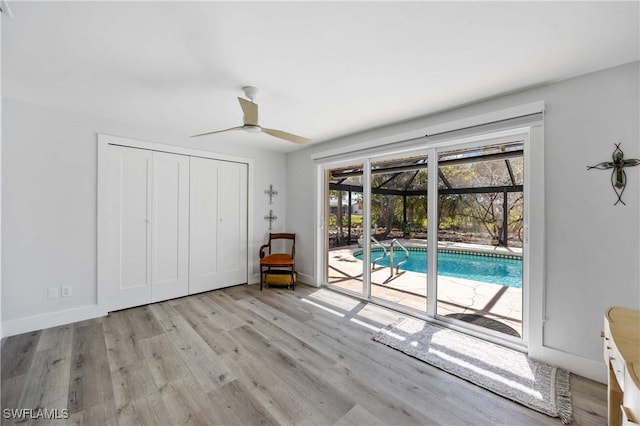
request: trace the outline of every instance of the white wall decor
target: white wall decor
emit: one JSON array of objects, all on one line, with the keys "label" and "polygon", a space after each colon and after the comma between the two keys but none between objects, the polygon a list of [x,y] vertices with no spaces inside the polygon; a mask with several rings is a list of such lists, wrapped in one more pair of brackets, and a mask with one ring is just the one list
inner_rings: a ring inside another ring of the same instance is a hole
[{"label": "white wall decor", "polygon": [[617,196],[617,200],[614,205],[621,203],[623,205],[627,205],[622,199],[622,195],[626,187],[627,181],[627,176],[624,168],[639,165],[640,161],[639,159],[625,159],[623,151],[620,148],[620,143],[617,144],[615,144],[615,149],[612,155],[612,161],[602,162],[593,166],[587,166],[587,170],[595,169],[604,170],[613,169],[611,173],[611,182],[613,190]]},{"label": "white wall decor", "polygon": [[275,222],[278,218],[275,214],[274,216],[273,210],[269,210],[269,212],[268,214],[264,216],[265,221],[269,222],[268,223],[268,227],[269,231],[271,231],[273,227],[273,222]]},{"label": "white wall decor", "polygon": [[278,193],[278,191],[274,189],[272,184],[270,184],[268,190],[267,188],[264,192],[265,195],[268,195],[269,199],[269,204],[273,204],[273,199]]}]

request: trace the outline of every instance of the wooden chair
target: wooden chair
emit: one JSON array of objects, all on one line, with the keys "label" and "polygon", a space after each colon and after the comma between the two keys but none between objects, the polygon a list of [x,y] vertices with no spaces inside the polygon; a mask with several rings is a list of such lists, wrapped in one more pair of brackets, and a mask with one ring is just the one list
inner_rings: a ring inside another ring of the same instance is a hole
[{"label": "wooden chair", "polygon": [[[296,273],[295,268],[295,233],[270,233],[268,243],[261,246],[259,250],[260,262],[260,287],[261,291],[267,274],[271,273],[284,274],[290,275],[290,281],[289,285],[295,290],[295,277]],[[291,243],[291,249],[290,253],[272,253],[272,243],[277,240],[289,240]],[[265,254],[266,248],[269,251]]]}]

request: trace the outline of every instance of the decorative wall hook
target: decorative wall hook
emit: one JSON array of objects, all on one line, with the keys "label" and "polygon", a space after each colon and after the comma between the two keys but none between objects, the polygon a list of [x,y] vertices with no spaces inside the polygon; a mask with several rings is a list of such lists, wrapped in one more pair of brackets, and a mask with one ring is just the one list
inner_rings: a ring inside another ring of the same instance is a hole
[{"label": "decorative wall hook", "polygon": [[614,206],[621,202],[625,206],[627,204],[621,198],[626,186],[627,181],[626,178],[626,174],[623,168],[634,166],[640,164],[640,159],[633,159],[625,160],[623,151],[620,148],[621,143],[618,143],[612,155],[612,161],[600,163],[594,166],[587,166],[587,170],[596,169],[602,170],[613,169],[611,179],[612,186],[618,198],[618,199],[614,204]]},{"label": "decorative wall hook", "polygon": [[277,191],[273,189],[273,185],[271,184],[270,184],[268,189],[264,191],[264,194],[269,196],[269,204],[273,204],[273,197],[277,195],[278,193]]},{"label": "decorative wall hook", "polygon": [[275,220],[277,220],[277,216],[273,214],[273,210],[270,210],[268,215],[264,216],[264,219],[269,222],[269,229],[271,232],[272,228],[272,225]]}]

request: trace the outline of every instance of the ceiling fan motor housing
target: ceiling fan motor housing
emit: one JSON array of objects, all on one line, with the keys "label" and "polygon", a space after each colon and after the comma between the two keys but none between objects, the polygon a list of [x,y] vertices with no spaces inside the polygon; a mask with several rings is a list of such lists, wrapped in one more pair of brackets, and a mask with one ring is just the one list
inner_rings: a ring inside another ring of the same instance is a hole
[{"label": "ceiling fan motor housing", "polygon": [[242,88],[244,92],[246,97],[250,99],[252,101],[260,96],[260,90],[257,88],[253,86],[246,86]]}]

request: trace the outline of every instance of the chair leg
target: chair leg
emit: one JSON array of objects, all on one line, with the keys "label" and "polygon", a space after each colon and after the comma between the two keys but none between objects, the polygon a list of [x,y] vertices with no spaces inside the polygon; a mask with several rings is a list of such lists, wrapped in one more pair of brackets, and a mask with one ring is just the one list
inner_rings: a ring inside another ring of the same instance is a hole
[{"label": "chair leg", "polygon": [[262,292],[263,286],[263,281],[264,277],[263,268],[264,267],[260,266],[260,289]]}]

